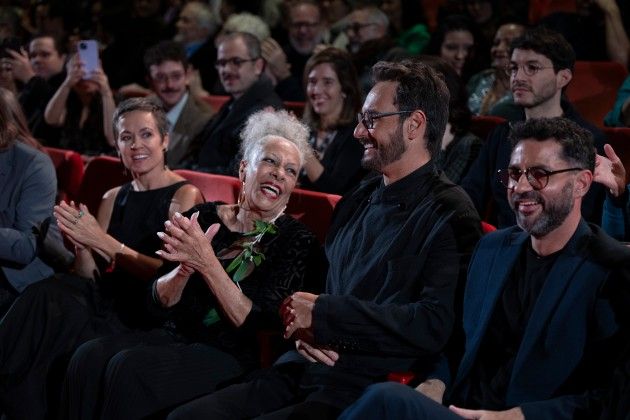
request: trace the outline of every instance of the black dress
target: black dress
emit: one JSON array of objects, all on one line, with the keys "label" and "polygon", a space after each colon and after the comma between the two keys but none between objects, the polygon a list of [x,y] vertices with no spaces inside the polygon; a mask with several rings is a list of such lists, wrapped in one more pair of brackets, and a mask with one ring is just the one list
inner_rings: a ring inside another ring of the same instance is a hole
[{"label": "black dress", "polygon": [[[95,418],[111,419],[115,418],[128,419],[142,418],[212,391],[221,384],[253,369],[259,365],[258,331],[273,329],[278,331],[282,325],[277,311],[283,299],[295,291],[308,289],[312,279],[317,279],[320,252],[317,240],[302,224],[284,214],[276,220],[277,234],[263,236],[262,242],[265,258],[248,277],[238,283],[245,295],[251,299],[253,306],[244,323],[238,329],[222,317],[220,309],[202,277],[196,274],[191,277],[183,291],[181,300],[170,309],[163,309],[152,292],[149,305],[156,315],[165,320],[163,328],[147,332],[138,332],[105,337],[90,341],[77,349],[70,362],[63,391],[61,415],[64,419]],[[217,250],[226,249],[244,235],[229,230],[218,217],[215,203],[207,203],[191,209],[188,213],[200,210],[199,222],[203,230],[218,222],[221,226],[213,241],[213,248]],[[209,321],[209,314],[214,309],[219,318]]]},{"label": "black dress", "polygon": [[[131,327],[148,327],[146,311],[137,310],[145,306],[143,300],[133,302],[131,298],[144,299],[144,291],[149,285],[139,285],[137,279],[117,269],[109,271],[102,269],[103,277],[95,283],[77,276],[59,274],[52,278],[34,284],[25,290],[0,322],[0,411],[15,419],[40,419],[53,412],[55,407],[48,407],[48,399],[54,405],[59,389],[49,385],[59,383],[70,355],[82,343],[96,337],[126,331]],[[163,223],[167,218],[173,195],[185,182],[180,182],[167,187],[141,192],[133,191],[130,184],[123,185],[117,195],[107,233],[139,252],[150,256],[162,246],[155,233],[163,228]]]}]

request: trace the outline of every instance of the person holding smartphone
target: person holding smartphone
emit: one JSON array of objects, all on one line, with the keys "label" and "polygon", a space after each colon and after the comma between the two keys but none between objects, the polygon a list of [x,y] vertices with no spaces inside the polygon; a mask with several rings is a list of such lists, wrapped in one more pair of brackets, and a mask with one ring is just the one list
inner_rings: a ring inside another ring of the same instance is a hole
[{"label": "person holding smartphone", "polygon": [[71,57],[66,65],[66,78],[47,105],[44,116],[47,123],[62,128],[62,134],[59,143],[59,147],[75,150],[83,154],[94,155],[111,152],[114,144],[114,138],[112,130],[112,117],[115,105],[108,79],[101,66],[97,52],[87,54],[83,53],[91,46],[97,45],[95,41],[79,41],[79,52]]}]

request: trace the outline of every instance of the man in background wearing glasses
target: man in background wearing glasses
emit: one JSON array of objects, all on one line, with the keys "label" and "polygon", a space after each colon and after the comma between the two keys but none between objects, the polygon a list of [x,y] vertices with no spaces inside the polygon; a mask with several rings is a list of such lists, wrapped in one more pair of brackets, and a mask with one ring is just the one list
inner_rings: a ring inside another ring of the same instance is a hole
[{"label": "man in background wearing glasses", "polygon": [[240,142],[240,133],[249,115],[268,107],[282,110],[283,102],[274,91],[272,84],[263,74],[265,62],[261,55],[261,46],[259,40],[252,34],[241,32],[235,32],[225,36],[218,46],[216,66],[222,85],[231,98],[228,102],[223,105],[194,140],[189,151],[188,167],[205,172],[237,176]]},{"label": "man in background wearing glasses", "polygon": [[[522,121],[537,118],[566,117],[593,133],[598,153],[603,154],[604,134],[591,124],[580,117],[570,103],[562,99],[562,92],[571,80],[575,59],[575,55],[571,46],[561,35],[543,28],[534,28],[512,42],[509,64],[506,70],[510,77],[510,84],[515,104],[522,107]],[[495,128],[490,134],[475,161],[462,181],[463,188],[467,191],[481,215],[500,228],[514,225],[516,221],[508,203],[504,189],[496,179],[496,171],[507,166],[510,156],[510,146],[507,140],[510,130],[510,123],[504,123]],[[604,187],[595,183],[583,201],[582,215],[588,221],[600,224],[603,201],[605,197]],[[489,203],[493,213],[489,215],[487,209]]]},{"label": "man in background wearing glasses", "polygon": [[[444,394],[448,369],[437,369],[434,375],[428,375],[435,381],[443,381],[442,392],[429,395],[399,384],[384,384],[371,387],[358,402],[344,413],[341,419],[497,419],[512,420],[533,419],[598,419],[602,408],[600,399],[612,382],[614,368],[627,344],[630,297],[630,250],[611,238],[599,226],[587,224],[581,216],[581,204],[593,180],[595,154],[591,134],[566,118],[531,119],[514,127],[511,137],[512,151],[510,162],[498,174],[499,181],[507,188],[508,201],[519,226],[497,231],[482,238],[471,261],[464,299],[463,321],[466,340],[465,351],[459,361],[455,378]],[[443,400],[450,404],[448,408],[442,405]]]},{"label": "man in background wearing glasses", "polygon": [[449,94],[446,85],[437,73],[426,65],[407,61],[400,63],[377,63],[374,69],[375,85],[366,98],[354,134],[364,147],[363,165],[382,174],[362,183],[339,202],[326,242],[326,254],[329,264],[325,293],[318,295],[299,291],[286,299],[280,310],[285,326],[285,337],[295,340],[296,350],[285,354],[271,368],[249,382],[231,386],[180,408],[169,419],[187,418],[195,413],[200,418],[252,418],[266,413],[270,418],[333,419],[372,383],[385,381],[389,373],[416,370],[421,378],[434,363],[451,336],[456,319],[461,319],[458,301],[472,250],[480,236],[480,219],[466,194],[435,168],[432,158],[439,150],[448,117]]}]

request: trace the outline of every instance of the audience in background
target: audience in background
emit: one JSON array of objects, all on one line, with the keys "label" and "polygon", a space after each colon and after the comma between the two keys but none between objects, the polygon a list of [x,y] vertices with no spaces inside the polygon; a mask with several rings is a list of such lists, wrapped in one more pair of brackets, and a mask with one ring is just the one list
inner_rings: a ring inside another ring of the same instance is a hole
[{"label": "audience in background", "polygon": [[29,127],[34,136],[46,145],[58,147],[61,133],[59,129],[46,123],[44,115],[46,106],[66,77],[64,70],[66,55],[60,40],[48,35],[38,35],[29,42],[28,53],[24,50],[16,51],[8,51],[10,57],[9,61],[14,78],[23,84],[18,97],[28,121]]},{"label": "audience in background", "polygon": [[435,158],[435,163],[453,183],[459,184],[476,158],[482,146],[482,140],[469,131],[471,122],[471,113],[466,104],[467,100],[466,91],[460,78],[452,67],[444,60],[438,57],[430,56],[421,56],[420,60],[433,68],[442,75],[450,94],[449,107],[449,116],[439,152]]},{"label": "audience in background", "polygon": [[62,127],[58,147],[74,150],[87,155],[94,155],[112,152],[115,143],[112,127],[112,118],[115,107],[113,95],[106,75],[100,65],[88,74],[85,70],[85,65],[77,53],[71,57],[66,66],[66,77],[46,106],[44,117],[48,125]]},{"label": "audience in background", "polygon": [[[511,89],[515,104],[519,107],[520,119],[528,120],[534,118],[564,116],[593,133],[598,153],[603,154],[604,137],[601,131],[581,118],[569,102],[562,100],[562,92],[571,81],[575,58],[573,49],[561,35],[544,28],[533,28],[512,42],[509,68]],[[499,227],[508,227],[514,225],[516,220],[505,195],[505,188],[495,181],[496,170],[506,167],[509,161],[510,148],[507,140],[510,130],[510,123],[506,122],[496,127],[490,134],[462,184],[480,213]],[[599,223],[601,219],[601,211],[604,198],[604,191],[601,185],[593,185],[582,201],[582,215],[588,222]],[[487,214],[487,207],[492,199],[492,214]]]},{"label": "audience in background", "polygon": [[479,63],[485,51],[473,22],[465,16],[461,15],[452,15],[444,18],[433,35],[427,49],[426,53],[436,55],[447,61],[455,70],[462,80],[467,81],[470,76],[478,71]]},{"label": "audience in background", "polygon": [[222,93],[217,72],[213,64],[214,57],[216,57],[216,50],[213,39],[219,29],[219,19],[212,11],[208,5],[198,1],[192,1],[185,4],[180,13],[176,25],[177,29],[177,33],[174,39],[184,45],[188,61],[196,71],[198,71],[203,89],[213,94]]},{"label": "audience in background", "polygon": [[268,107],[279,109],[283,107],[282,100],[275,94],[272,84],[263,74],[265,63],[261,55],[260,42],[255,36],[244,32],[237,32],[225,36],[219,45],[215,64],[223,87],[231,98],[206,125],[194,141],[190,148],[186,165],[192,168],[208,172],[233,175],[237,174],[240,142],[239,134],[248,117],[255,112]]},{"label": "audience in background", "polygon": [[145,66],[151,86],[160,103],[166,112],[166,117],[169,123],[169,139],[166,162],[170,168],[180,167],[194,137],[199,134],[211,116],[207,106],[203,107],[197,103],[198,99],[194,97],[188,88],[191,69],[190,68],[183,47],[178,43],[171,41],[163,41],[147,50],[144,58]]},{"label": "audience in background", "polygon": [[317,1],[309,0],[300,0],[289,3],[287,7],[287,22],[288,42],[282,46],[272,38],[265,39],[261,44],[263,56],[267,63],[267,68],[276,86],[276,91],[283,100],[290,101],[305,101],[305,96],[300,84],[303,77],[305,64],[314,52],[316,46],[323,43],[326,32],[326,24],[321,7]]},{"label": "audience in background", "polygon": [[381,6],[382,10],[388,17],[392,34],[396,41],[397,45],[405,49],[409,54],[416,55],[420,54],[426,47],[430,39],[430,34],[425,23],[424,13],[421,2],[414,0],[383,0]]},{"label": "audience in background", "polygon": [[362,99],[358,84],[357,76],[348,53],[332,47],[327,48],[312,56],[306,64],[304,76],[304,84],[308,100],[304,112],[304,120],[311,130],[309,141],[315,153],[305,161],[303,174],[300,178],[300,187],[335,194],[343,194],[357,186],[364,173],[361,167],[361,159],[363,155],[363,146],[352,136],[357,122],[356,116],[360,108]]},{"label": "audience in background", "polygon": [[500,25],[496,33],[490,51],[491,61],[491,68],[485,70],[472,76],[467,84],[467,88],[469,96],[468,101],[468,106],[474,115],[484,115],[493,114],[492,110],[495,105],[505,102],[512,102],[512,97],[510,87],[510,76],[507,70],[510,60],[510,47],[513,40],[521,36],[525,30],[524,26],[518,23],[511,22]]}]

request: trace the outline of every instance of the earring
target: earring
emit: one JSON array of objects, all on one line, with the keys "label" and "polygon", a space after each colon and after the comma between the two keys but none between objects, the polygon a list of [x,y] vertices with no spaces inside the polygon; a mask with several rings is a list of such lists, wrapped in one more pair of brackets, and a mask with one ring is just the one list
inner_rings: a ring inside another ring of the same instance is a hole
[{"label": "earring", "polygon": [[244,193],[245,183],[246,182],[242,181],[241,189],[240,190],[237,199],[237,204],[240,208],[244,200]]},{"label": "earring", "polygon": [[163,149],[164,165],[164,169],[168,169],[167,162],[167,149],[165,148]]}]

